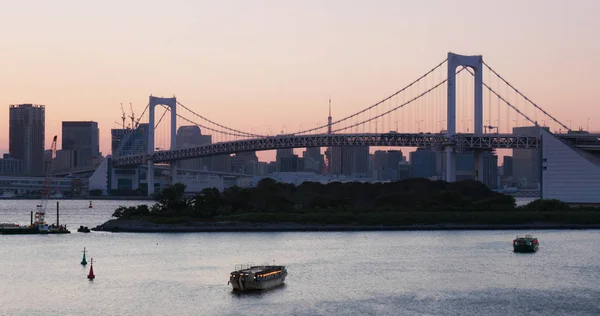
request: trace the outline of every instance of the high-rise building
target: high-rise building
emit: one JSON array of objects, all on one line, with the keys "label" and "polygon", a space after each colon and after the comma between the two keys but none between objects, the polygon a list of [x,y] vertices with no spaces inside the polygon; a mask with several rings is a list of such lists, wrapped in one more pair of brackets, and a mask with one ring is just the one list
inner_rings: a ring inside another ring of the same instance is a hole
[{"label": "high-rise building", "polygon": [[44,173],[44,158],[45,136],[45,109],[44,105],[23,104],[9,106],[9,153],[12,158],[23,161],[23,169],[24,173],[32,175],[40,175]]},{"label": "high-rise building", "polygon": [[94,159],[100,156],[99,143],[99,134],[98,123],[93,121],[62,121],[62,150],[69,150],[74,152],[74,168],[80,168],[93,167],[93,163]]}]

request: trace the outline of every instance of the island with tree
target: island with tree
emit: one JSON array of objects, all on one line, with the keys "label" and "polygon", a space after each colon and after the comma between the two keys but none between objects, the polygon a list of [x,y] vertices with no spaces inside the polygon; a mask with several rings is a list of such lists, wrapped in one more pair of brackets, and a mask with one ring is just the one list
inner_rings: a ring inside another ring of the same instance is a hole
[{"label": "island with tree", "polygon": [[452,183],[416,178],[386,183],[334,182],[326,184],[305,182],[298,186],[281,183],[267,177],[251,188],[230,187],[221,192],[215,188],[206,189],[193,197],[185,197],[185,185],[178,183],[163,190],[156,198],[157,202],[153,206],[143,205],[119,208],[112,214],[115,218],[93,229],[97,231],[128,232],[199,232],[222,231],[319,231],[368,230],[423,230],[446,229],[523,229],[600,228],[600,209],[593,207],[573,207],[556,200],[537,200],[524,206],[517,207],[513,197],[492,191],[479,181],[465,180]]}]

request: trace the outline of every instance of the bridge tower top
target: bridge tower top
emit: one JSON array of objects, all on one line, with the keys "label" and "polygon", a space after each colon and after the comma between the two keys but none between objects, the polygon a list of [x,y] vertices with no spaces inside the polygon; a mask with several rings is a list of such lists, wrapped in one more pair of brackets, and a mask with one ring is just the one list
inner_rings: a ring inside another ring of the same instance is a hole
[{"label": "bridge tower top", "polygon": [[176,140],[177,118],[177,101],[175,97],[167,98],[161,97],[157,97],[150,95],[149,100],[149,113],[148,154],[153,155],[155,148],[154,144],[155,112],[155,107],[158,105],[164,105],[169,107],[171,116],[170,137],[170,149],[173,150],[177,148]]},{"label": "bridge tower top", "polygon": [[475,55],[469,56],[456,54],[449,51],[447,59],[448,64],[447,83],[447,136],[453,136],[456,132],[456,68],[462,66],[472,68],[474,72],[474,116],[473,120],[474,124],[474,135],[481,136],[483,132],[483,57],[480,55]]}]

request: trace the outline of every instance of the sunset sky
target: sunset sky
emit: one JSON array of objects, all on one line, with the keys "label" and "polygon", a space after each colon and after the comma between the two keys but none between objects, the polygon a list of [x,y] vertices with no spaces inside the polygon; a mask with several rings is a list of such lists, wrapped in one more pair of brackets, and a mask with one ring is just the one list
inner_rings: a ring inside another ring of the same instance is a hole
[{"label": "sunset sky", "polygon": [[486,62],[528,96],[563,121],[586,127],[589,118],[590,127],[600,129],[597,76],[600,72],[600,19],[600,0],[555,1],[547,0],[464,1],[430,0],[413,1],[379,0],[228,1],[224,0],[168,1],[144,0],[86,2],[71,0],[4,1],[0,10],[0,103],[5,108],[0,113],[0,148],[7,152],[9,104],[32,103],[46,105],[46,148],[54,134],[60,135],[60,122],[70,120],[94,120],[100,124],[101,152],[110,153],[110,128],[116,128],[121,116],[120,102],[128,107],[131,101],[138,115],[148,102],[148,96],[176,96],[180,102],[212,120],[237,129],[265,134],[268,127],[278,131],[282,125],[307,128],[326,121],[328,96],[332,95],[334,119],[366,107],[404,86],[443,60],[449,51],[464,54],[481,54]]}]

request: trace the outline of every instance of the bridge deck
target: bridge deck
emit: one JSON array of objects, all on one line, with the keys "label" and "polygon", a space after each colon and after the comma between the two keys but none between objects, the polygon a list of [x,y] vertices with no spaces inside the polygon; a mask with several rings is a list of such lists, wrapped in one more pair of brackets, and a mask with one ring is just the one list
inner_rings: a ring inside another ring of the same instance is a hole
[{"label": "bridge deck", "polygon": [[290,148],[325,147],[352,146],[412,147],[421,147],[441,150],[445,147],[453,147],[460,150],[479,149],[491,150],[497,148],[540,148],[540,138],[532,136],[519,136],[508,134],[486,134],[479,136],[471,134],[459,134],[449,137],[444,134],[423,134],[377,133],[379,134],[331,134],[309,135],[279,135],[270,137],[218,143],[196,147],[162,151],[155,152],[151,157],[146,154],[119,157],[113,158],[113,166],[141,165],[150,159],[157,163],[175,161],[185,159],[196,158],[250,151],[257,151]]}]

